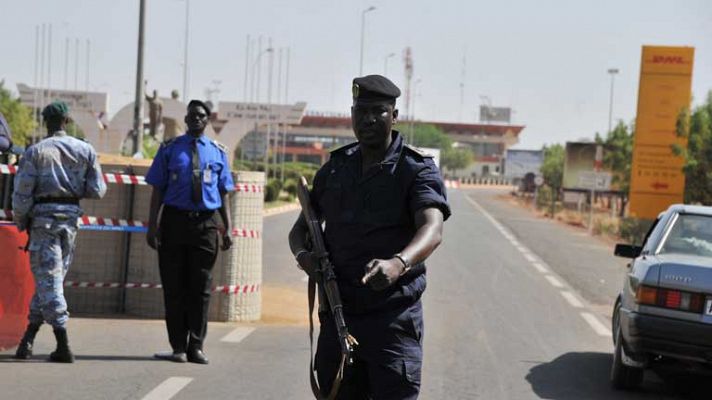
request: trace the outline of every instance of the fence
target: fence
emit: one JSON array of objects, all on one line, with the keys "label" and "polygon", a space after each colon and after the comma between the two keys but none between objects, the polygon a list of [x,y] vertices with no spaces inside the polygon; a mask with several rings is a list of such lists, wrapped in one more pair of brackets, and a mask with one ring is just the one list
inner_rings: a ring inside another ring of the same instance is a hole
[{"label": "fence", "polygon": [[[85,216],[80,223],[74,262],[70,267],[65,282],[65,295],[72,312],[93,315],[122,314],[139,317],[158,318],[163,317],[163,300],[156,252],[146,245],[144,232],[149,210],[151,187],[146,185],[143,176],[149,167],[120,164],[101,164],[109,188],[103,200],[82,200]],[[264,174],[260,172],[238,172],[233,174],[238,189],[229,196],[233,226],[233,247],[225,253],[221,251],[213,271],[214,288],[209,318],[216,321],[247,321],[258,320],[261,314],[262,254],[262,226]],[[2,206],[8,208],[7,196],[13,171],[8,167],[1,169],[0,191],[3,195]]]}]

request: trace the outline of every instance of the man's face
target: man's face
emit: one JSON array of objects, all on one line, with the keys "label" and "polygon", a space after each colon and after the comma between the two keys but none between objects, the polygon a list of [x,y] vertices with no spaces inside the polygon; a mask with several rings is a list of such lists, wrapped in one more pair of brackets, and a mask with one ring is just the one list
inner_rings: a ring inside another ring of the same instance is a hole
[{"label": "man's face", "polygon": [[184,121],[188,127],[188,131],[195,132],[202,132],[206,128],[208,121],[208,116],[206,110],[202,106],[198,105],[194,105],[189,107],[187,115],[185,117]]},{"label": "man's face", "polygon": [[387,101],[374,101],[366,102],[358,101],[351,107],[352,121],[352,127],[359,142],[363,145],[370,147],[378,147],[388,141],[394,123],[398,115],[398,111],[393,104]]}]

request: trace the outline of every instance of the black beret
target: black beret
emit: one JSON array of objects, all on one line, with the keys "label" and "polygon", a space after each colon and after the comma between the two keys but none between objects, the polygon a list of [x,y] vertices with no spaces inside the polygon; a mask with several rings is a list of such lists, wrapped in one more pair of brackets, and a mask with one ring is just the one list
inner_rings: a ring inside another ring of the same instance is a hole
[{"label": "black beret", "polygon": [[401,93],[400,89],[386,77],[379,75],[367,75],[369,76],[360,77],[353,79],[352,92],[354,101],[358,100],[373,101],[383,100],[388,101],[394,101]]},{"label": "black beret", "polygon": [[211,108],[207,103],[200,100],[192,99],[188,104],[187,108],[190,109],[190,107],[195,106],[200,106],[204,108],[207,113],[207,114],[209,118],[212,112]]},{"label": "black beret", "polygon": [[69,117],[69,107],[65,102],[57,100],[51,103],[44,108],[42,112],[43,119],[48,119],[54,117]]}]

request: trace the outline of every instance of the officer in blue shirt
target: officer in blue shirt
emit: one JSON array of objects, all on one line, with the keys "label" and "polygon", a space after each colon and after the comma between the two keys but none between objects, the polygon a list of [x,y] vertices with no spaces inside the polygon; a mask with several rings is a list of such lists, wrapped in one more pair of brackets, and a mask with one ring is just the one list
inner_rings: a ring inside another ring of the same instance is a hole
[{"label": "officer in blue shirt", "polygon": [[[398,115],[395,102],[401,91],[390,81],[379,74],[353,79],[352,127],[359,142],[332,151],[330,160],[315,174],[310,202],[325,224],[325,242],[335,269],[349,331],[359,343],[355,350],[353,364],[346,367],[337,397],[341,399],[416,399],[419,393],[422,357],[423,320],[421,298],[426,286],[424,261],[441,242],[443,221],[451,215],[443,182],[432,157],[404,143],[403,135],[392,129]],[[319,311],[321,326],[317,347],[315,366],[322,393],[325,397],[330,391],[341,362],[341,349],[329,310]],[[310,274],[317,265],[316,257],[309,251],[305,218],[300,215],[289,235],[290,247],[301,268]]]},{"label": "officer in blue shirt", "polygon": [[[228,250],[231,246],[230,227],[231,223],[227,193],[235,190],[227,155],[227,149],[204,135],[211,111],[206,103],[192,99],[187,108],[187,114],[184,120],[187,126],[187,133],[163,143],[159,149],[146,176],[146,182],[153,186],[147,236],[147,244],[158,251],[159,266],[164,295],[166,327],[172,351],[167,353],[157,353],[155,357],[178,362],[192,362],[207,365],[208,360],[203,351],[203,344],[207,330],[207,321],[212,282],[211,271],[217,258],[219,237],[223,237],[221,249]],[[162,208],[160,223],[158,216]]]}]

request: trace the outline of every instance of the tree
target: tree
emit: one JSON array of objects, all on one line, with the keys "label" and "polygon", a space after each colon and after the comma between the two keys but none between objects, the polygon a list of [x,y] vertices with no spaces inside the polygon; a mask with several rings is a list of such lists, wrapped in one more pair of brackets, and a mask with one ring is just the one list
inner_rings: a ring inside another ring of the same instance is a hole
[{"label": "tree", "polygon": [[553,145],[543,147],[544,155],[544,159],[540,170],[545,182],[551,189],[551,215],[554,215],[556,201],[563,182],[563,174],[565,154],[564,147],[560,144],[555,144]]},{"label": "tree", "polygon": [[0,81],[0,111],[4,116],[8,123],[12,132],[12,139],[15,144],[23,146],[27,144],[32,131],[35,129],[35,123],[32,117],[32,110],[21,103],[19,99],[13,98],[11,92],[4,87],[4,81]]},{"label": "tree", "polygon": [[472,151],[466,148],[452,148],[452,147],[442,151],[441,156],[441,165],[449,170],[454,171],[468,167],[473,161],[473,156]]},{"label": "tree", "polygon": [[685,183],[684,202],[693,204],[700,203],[706,205],[712,205],[712,91],[709,91],[706,102],[694,109],[691,114],[689,110],[683,110],[678,117],[676,129],[678,136],[687,138],[687,149],[677,145],[673,145],[673,152],[678,155],[683,156],[685,160],[683,171],[685,175]]},{"label": "tree", "polygon": [[608,133],[605,139],[596,134],[596,143],[604,146],[605,150],[603,162],[606,167],[612,172],[612,184],[618,187],[622,194],[622,200],[621,215],[622,217],[629,197],[631,167],[632,163],[633,143],[634,131],[633,127],[629,128],[626,124],[620,121],[613,130]]},{"label": "tree", "polygon": [[452,147],[452,141],[443,130],[432,124],[415,124],[413,128],[413,145],[417,147],[436,148],[444,151]]}]

